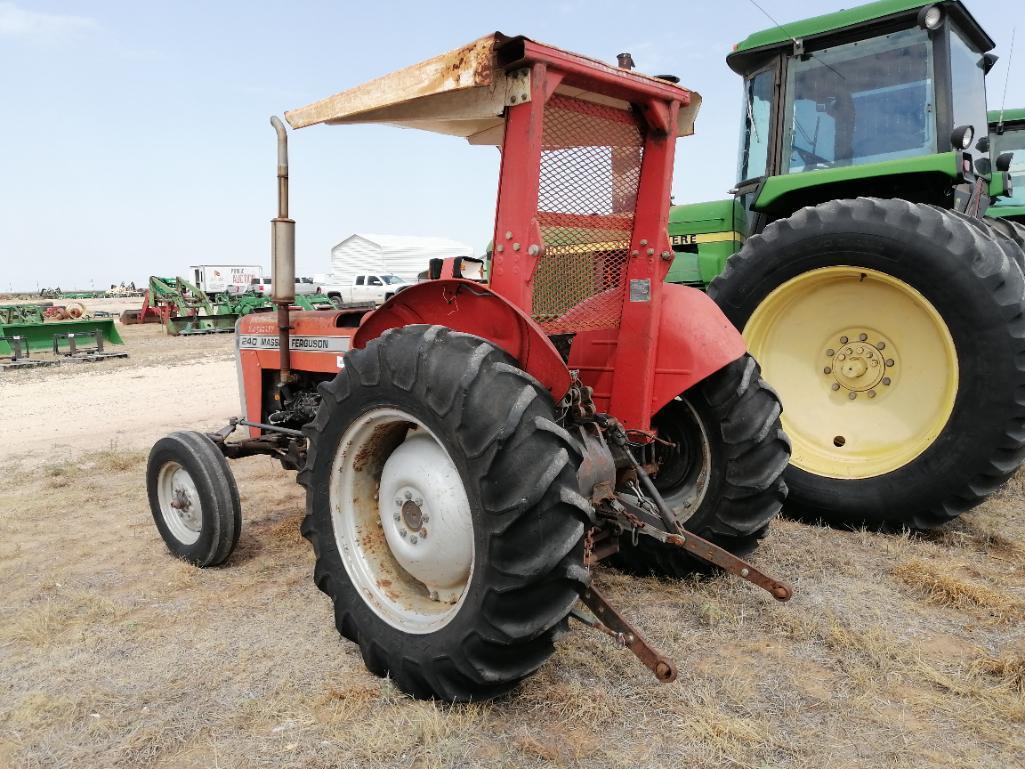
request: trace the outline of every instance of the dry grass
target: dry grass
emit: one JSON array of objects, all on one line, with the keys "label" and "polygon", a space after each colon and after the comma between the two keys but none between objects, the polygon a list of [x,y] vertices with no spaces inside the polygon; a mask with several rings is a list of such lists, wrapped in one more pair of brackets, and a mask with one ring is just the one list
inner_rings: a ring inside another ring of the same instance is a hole
[{"label": "dry grass", "polygon": [[986,655],[976,660],[972,666],[973,671],[985,674],[993,678],[1003,687],[1025,698],[1025,653],[1010,652],[998,657]]},{"label": "dry grass", "polygon": [[1022,615],[1022,603],[1010,595],[985,585],[967,581],[954,575],[949,567],[926,562],[920,559],[913,558],[893,566],[892,574],[906,584],[921,591],[931,603],[941,606],[949,606],[964,610],[981,609],[998,619],[1008,621]]},{"label": "dry grass", "polygon": [[721,577],[680,582],[634,579],[600,567],[594,576],[616,604],[680,667],[679,682],[661,687],[629,653],[579,626],[559,642],[554,658],[510,696],[494,702],[457,706],[412,701],[365,670],[357,649],[337,636],[329,604],[311,583],[311,549],[298,533],[304,501],[292,475],[263,457],[234,462],[246,519],[238,550],[225,567],[201,571],[168,557],[150,521],[143,482],[145,454],[110,442],[113,434],[96,437],[97,451],[82,457],[25,457],[0,485],[0,767],[16,769],[153,767],[157,769],[366,767],[373,769],[468,767],[749,767],[753,769],[926,769],[965,766],[982,769],[1025,766],[1025,487],[1020,476],[998,496],[940,533],[927,536],[844,531],[780,520],[754,558],[761,566],[794,582],[796,598],[782,606],[738,580]]},{"label": "dry grass", "polygon": [[147,452],[136,450],[128,450],[120,448],[116,440],[112,440],[106,449],[91,454],[89,458],[91,467],[103,472],[118,473],[140,468],[144,465],[147,457]]},{"label": "dry grass", "polygon": [[[978,550],[928,539],[836,531],[782,520],[757,557],[760,563],[796,579],[797,597],[790,605],[777,606],[744,584],[722,577],[677,583],[634,579],[600,568],[595,575],[612,597],[681,667],[679,683],[660,687],[632,657],[598,635],[578,629],[563,640],[554,659],[510,697],[491,703],[456,706],[412,701],[364,670],[358,652],[333,631],[329,605],[310,583],[310,550],[297,531],[304,505],[292,475],[261,457],[235,463],[247,519],[239,548],[227,567],[202,572],[168,557],[151,528],[142,485],[143,453],[120,460],[115,446],[39,474],[32,483],[3,489],[14,515],[0,515],[0,541],[20,545],[0,567],[0,578],[8,589],[0,605],[0,703],[0,765],[16,767],[576,767],[581,766],[904,767],[1013,765],[1023,753],[1023,656],[1015,645],[1016,625],[989,620],[1017,602],[1023,580]],[[69,479],[68,485],[52,490],[53,478]],[[965,577],[946,562],[965,563]]]}]

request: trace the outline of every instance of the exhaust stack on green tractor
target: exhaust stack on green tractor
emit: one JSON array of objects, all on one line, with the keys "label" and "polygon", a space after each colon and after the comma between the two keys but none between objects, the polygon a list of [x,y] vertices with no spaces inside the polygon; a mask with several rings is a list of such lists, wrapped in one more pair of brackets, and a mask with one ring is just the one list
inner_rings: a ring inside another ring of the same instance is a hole
[{"label": "exhaust stack on green tractor", "polygon": [[731,199],[673,207],[668,227],[676,257],[668,280],[707,288],[747,341],[784,403],[783,425],[793,443],[788,510],[838,523],[927,528],[955,518],[997,489],[1023,462],[1025,443],[1019,427],[1025,416],[1018,394],[1025,385],[1025,332],[1016,321],[1025,313],[1025,280],[1020,226],[985,216],[999,211],[1012,186],[1006,165],[995,152],[1006,140],[988,131],[984,76],[996,60],[991,39],[961,3],[885,0],[752,33],[727,58],[728,65],[745,80],[738,182]]}]

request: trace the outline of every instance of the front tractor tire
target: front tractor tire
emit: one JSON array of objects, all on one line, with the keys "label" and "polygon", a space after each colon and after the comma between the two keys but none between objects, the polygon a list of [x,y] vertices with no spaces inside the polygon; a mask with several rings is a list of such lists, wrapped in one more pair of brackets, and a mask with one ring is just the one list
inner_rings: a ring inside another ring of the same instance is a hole
[{"label": "front tractor tire", "polygon": [[179,430],[155,442],[148,459],[146,474],[148,496],[152,515],[161,537],[172,554],[198,567],[216,566],[226,562],[237,544],[242,525],[240,500],[236,484],[226,459],[210,438],[199,432]]},{"label": "front tractor tire", "polygon": [[1025,454],[1025,283],[1022,272],[988,230],[946,211],[901,200],[863,199],[834,201],[801,210],[749,239],[709,287],[709,293],[739,329],[784,403],[783,425],[794,446],[786,477],[789,493],[786,510],[801,517],[837,523],[925,529],[943,524],[983,501],[1019,467]]},{"label": "front tractor tire", "polygon": [[[772,519],[779,513],[788,492],[783,477],[790,455],[790,444],[781,426],[779,397],[762,379],[757,362],[749,355],[745,355],[711,375],[663,408],[652,420],[660,438],[674,446],[656,445],[656,460],[661,467],[653,482],[686,529],[740,556],[751,552],[765,535]],[[677,578],[709,568],[707,564],[676,546],[665,545],[649,537],[624,535],[612,563],[628,572]]]},{"label": "front tractor tire", "polygon": [[337,378],[321,386],[322,402],[315,420],[304,429],[309,439],[308,460],[298,479],[307,491],[307,511],[301,530],[316,552],[315,582],[333,601],[336,626],[343,636],[358,644],[367,668],[414,697],[464,701],[499,696],[533,673],[553,652],[553,637],[564,625],[588,574],[583,566],[583,536],[593,511],[576,489],[580,447],[554,421],[554,404],[544,388],[502,351],[482,339],[436,326],[415,325],[389,331],[362,348],[348,352]]}]

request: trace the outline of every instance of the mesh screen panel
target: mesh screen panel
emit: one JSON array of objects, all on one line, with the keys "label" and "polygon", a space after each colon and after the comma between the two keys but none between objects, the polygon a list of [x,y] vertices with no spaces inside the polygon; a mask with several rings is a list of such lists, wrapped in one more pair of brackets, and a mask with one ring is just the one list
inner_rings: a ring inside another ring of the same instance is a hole
[{"label": "mesh screen panel", "polygon": [[537,216],[546,247],[535,272],[531,314],[550,334],[618,327],[643,147],[643,135],[630,111],[556,94],[546,105]]}]

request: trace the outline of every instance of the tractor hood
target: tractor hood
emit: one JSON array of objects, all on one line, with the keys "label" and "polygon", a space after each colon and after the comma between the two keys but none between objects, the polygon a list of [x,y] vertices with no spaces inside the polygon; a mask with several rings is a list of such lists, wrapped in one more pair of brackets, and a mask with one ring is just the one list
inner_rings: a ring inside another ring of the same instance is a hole
[{"label": "tractor hood", "polygon": [[[695,118],[701,102],[700,95],[661,79],[622,69],[548,46],[543,46],[521,36],[512,37],[495,32],[457,49],[410,66],[300,108],[285,113],[286,120],[295,129],[320,123],[337,124],[381,123],[463,137],[472,144],[501,145],[504,126],[503,112],[507,107],[530,99],[530,79],[521,72],[541,55],[558,58],[562,64],[583,60],[627,76],[650,91],[664,96],[667,88],[681,104],[678,122],[678,136],[693,134]],[[573,97],[624,106],[625,102],[609,97],[596,95],[574,86],[572,77],[568,75],[556,91]]]}]

